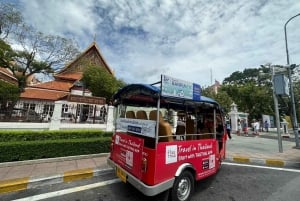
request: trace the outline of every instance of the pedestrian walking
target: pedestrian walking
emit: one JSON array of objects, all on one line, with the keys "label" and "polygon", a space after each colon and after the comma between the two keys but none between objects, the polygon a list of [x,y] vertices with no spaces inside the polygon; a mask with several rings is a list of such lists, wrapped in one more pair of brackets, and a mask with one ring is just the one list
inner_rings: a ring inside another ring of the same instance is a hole
[{"label": "pedestrian walking", "polygon": [[265,120],[264,124],[264,128],[266,132],[270,131],[268,130],[269,126],[269,124],[267,120]]},{"label": "pedestrian walking", "polygon": [[238,129],[237,131],[237,135],[240,135],[241,133],[241,123],[239,118],[238,121],[237,129]]},{"label": "pedestrian walking", "polygon": [[245,136],[248,136],[248,126],[246,122],[244,122],[243,125],[243,131]]},{"label": "pedestrian walking", "polygon": [[254,123],[254,134],[256,135],[260,134],[258,133],[259,129],[260,125],[259,127],[259,123],[260,122],[256,121]]},{"label": "pedestrian walking", "polygon": [[231,133],[231,127],[230,122],[227,122],[226,124],[226,128],[227,134],[230,140],[231,138],[232,140]]}]

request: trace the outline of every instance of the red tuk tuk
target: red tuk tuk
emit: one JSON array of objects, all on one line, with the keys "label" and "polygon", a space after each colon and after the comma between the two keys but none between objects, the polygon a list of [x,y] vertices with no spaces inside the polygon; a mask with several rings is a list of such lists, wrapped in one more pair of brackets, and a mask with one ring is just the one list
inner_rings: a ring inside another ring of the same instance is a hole
[{"label": "red tuk tuk", "polygon": [[[114,105],[116,106],[115,117],[115,131],[112,138],[111,151],[107,161],[110,166],[114,168],[118,177],[124,182],[128,182],[144,194],[148,196],[152,196],[167,192],[173,201],[186,201],[191,199],[195,181],[200,180],[215,174],[220,167],[222,161],[225,157],[226,141],[224,118],[220,105],[214,100],[207,97],[201,96],[201,90],[200,85],[173,78],[162,74],[161,81],[152,85],[142,84],[130,84],[119,90],[114,96]],[[154,86],[160,83],[160,87]]]}]

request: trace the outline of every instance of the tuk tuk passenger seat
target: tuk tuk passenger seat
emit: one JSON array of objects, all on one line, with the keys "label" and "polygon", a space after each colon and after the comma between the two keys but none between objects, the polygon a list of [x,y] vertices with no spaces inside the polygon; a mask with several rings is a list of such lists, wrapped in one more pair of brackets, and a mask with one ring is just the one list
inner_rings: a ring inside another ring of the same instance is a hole
[{"label": "tuk tuk passenger seat", "polygon": [[[163,137],[159,138],[159,142],[170,142],[174,141],[172,133],[172,128],[170,124],[164,120],[160,111],[159,112],[159,136],[166,136],[168,137]],[[149,115],[149,119],[152,120],[156,121],[157,117],[157,110],[152,110]]]},{"label": "tuk tuk passenger seat", "polygon": [[197,133],[195,131],[195,123],[193,119],[187,118],[186,123],[186,133],[187,137],[186,135],[186,140],[193,140],[194,138],[194,136],[193,135],[189,135],[189,134],[193,134]]},{"label": "tuk tuk passenger seat", "polygon": [[170,142],[174,141],[172,133],[172,129],[170,124],[167,122],[159,122],[159,136],[165,136],[160,138],[159,137],[159,142]]},{"label": "tuk tuk passenger seat", "polygon": [[136,117],[134,111],[127,111],[125,116],[126,118],[130,118],[135,119]]},{"label": "tuk tuk passenger seat", "polygon": [[142,110],[140,110],[136,112],[136,117],[137,119],[141,119],[148,120],[147,114],[146,111]]}]

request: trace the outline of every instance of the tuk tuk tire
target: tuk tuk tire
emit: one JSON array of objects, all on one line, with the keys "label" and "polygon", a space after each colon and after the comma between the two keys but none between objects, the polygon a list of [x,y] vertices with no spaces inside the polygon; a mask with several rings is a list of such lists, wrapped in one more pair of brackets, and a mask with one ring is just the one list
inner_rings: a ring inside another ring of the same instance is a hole
[{"label": "tuk tuk tire", "polygon": [[193,175],[190,171],[186,170],[187,171],[182,172],[175,180],[174,184],[170,193],[171,199],[173,201],[189,201],[194,191],[194,186],[195,180]]}]

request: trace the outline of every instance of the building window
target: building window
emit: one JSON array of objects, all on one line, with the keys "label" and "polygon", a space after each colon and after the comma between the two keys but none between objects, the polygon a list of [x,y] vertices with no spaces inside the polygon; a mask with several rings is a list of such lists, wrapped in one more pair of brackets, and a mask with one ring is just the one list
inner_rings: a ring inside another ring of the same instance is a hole
[{"label": "building window", "polygon": [[67,104],[63,104],[62,107],[62,112],[64,113],[68,113],[68,108],[69,108]]},{"label": "building window", "polygon": [[92,117],[94,116],[94,105],[89,105],[89,116]]},{"label": "building window", "polygon": [[48,118],[52,117],[54,109],[54,105],[52,105],[46,104],[45,106],[44,104],[43,112],[43,116],[48,117]]},{"label": "building window", "polygon": [[24,103],[23,106],[24,109],[27,110],[29,109],[29,105],[31,104],[27,103]]},{"label": "building window", "polygon": [[34,111],[36,106],[36,104],[30,103],[24,103],[23,105],[23,109],[27,110],[26,111],[30,110]]}]

